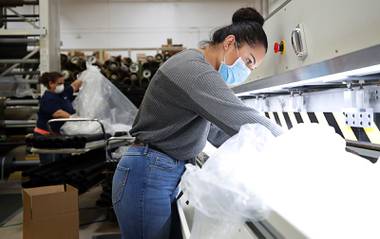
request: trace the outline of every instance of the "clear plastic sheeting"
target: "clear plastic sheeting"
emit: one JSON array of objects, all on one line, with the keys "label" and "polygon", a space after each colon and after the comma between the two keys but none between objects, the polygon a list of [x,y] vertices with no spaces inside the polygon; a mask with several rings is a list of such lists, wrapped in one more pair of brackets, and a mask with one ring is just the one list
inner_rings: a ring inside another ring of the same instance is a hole
[{"label": "clear plastic sheeting", "polygon": [[[191,234],[191,238],[206,238],[210,239],[223,238],[229,238],[236,228],[247,219],[252,220],[259,220],[265,217],[269,210],[255,192],[255,188],[251,184],[251,170],[254,166],[256,159],[262,158],[261,154],[267,143],[274,139],[274,136],[265,128],[259,125],[246,125],[241,128],[239,133],[225,142],[218,150],[213,153],[201,169],[191,165],[186,165],[186,169],[181,181],[181,187],[187,195],[191,204],[196,210]],[[253,131],[255,137],[251,137]]]},{"label": "clear plastic sheeting", "polygon": [[[379,165],[345,151],[345,140],[335,133],[333,128],[316,124],[300,124],[275,139],[264,127],[257,125],[246,125],[241,128],[240,132],[222,145],[208,160],[202,169],[189,166],[182,179],[181,185],[188,197],[191,205],[195,207],[196,211],[191,234],[191,238],[229,238],[233,230],[230,225],[240,225],[246,220],[258,220],[267,216],[273,210],[309,238],[380,238],[380,229],[378,225],[380,218],[380,170]],[[212,230],[207,230],[207,225],[211,226]]]},{"label": "clear plastic sheeting", "polygon": [[16,93],[15,91],[15,96],[19,98],[30,96],[34,96],[34,92],[29,83],[25,82],[18,82],[17,84]]},{"label": "clear plastic sheeting", "polygon": [[[1,76],[0,79],[0,95],[4,97],[12,97],[17,96],[15,97],[20,98],[24,97],[31,96],[34,98],[36,98],[35,90],[31,88],[30,83],[36,82],[32,79],[28,79],[30,77],[24,78],[20,76]],[[30,80],[30,82],[27,81]]]},{"label": "clear plastic sheeting", "polygon": [[[118,131],[129,131],[137,113],[137,109],[132,102],[107,79],[101,74],[99,69],[95,66],[87,65],[87,70],[81,73],[79,79],[83,81],[83,84],[76,98],[73,102],[73,106],[76,110],[76,113],[73,117],[96,119],[100,120],[105,127],[106,132],[112,134]],[[64,134],[70,135],[81,134],[101,133],[101,128],[97,122],[66,122],[61,128]]]}]

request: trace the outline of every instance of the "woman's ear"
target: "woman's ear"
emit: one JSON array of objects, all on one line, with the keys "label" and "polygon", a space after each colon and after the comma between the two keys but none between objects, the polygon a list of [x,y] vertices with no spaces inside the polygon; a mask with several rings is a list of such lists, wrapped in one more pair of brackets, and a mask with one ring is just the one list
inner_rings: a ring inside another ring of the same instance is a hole
[{"label": "woman's ear", "polygon": [[228,35],[225,39],[223,43],[223,48],[224,50],[228,50],[228,49],[230,46],[235,44],[236,40],[234,35]]},{"label": "woman's ear", "polygon": [[52,89],[52,88],[55,84],[55,82],[53,81],[49,81],[48,84],[48,89]]}]

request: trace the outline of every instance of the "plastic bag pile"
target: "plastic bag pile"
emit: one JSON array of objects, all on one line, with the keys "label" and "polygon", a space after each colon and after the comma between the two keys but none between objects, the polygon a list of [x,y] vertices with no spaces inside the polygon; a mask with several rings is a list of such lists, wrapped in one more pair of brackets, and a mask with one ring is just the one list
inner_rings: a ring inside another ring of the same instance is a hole
[{"label": "plastic bag pile", "polygon": [[[107,133],[113,134],[118,131],[129,131],[137,113],[137,109],[132,102],[107,79],[102,75],[97,67],[91,65],[87,65],[87,70],[81,73],[78,79],[83,81],[82,87],[73,103],[73,106],[76,110],[74,117],[97,119],[103,123]],[[101,128],[97,122],[67,122],[61,127],[61,131],[66,135],[85,134],[102,133]]]},{"label": "plastic bag pile", "polygon": [[345,140],[335,133],[333,128],[316,124],[302,124],[295,127],[276,138],[264,127],[256,124],[243,126],[238,134],[226,141],[208,160],[201,169],[189,164],[185,173],[182,178],[181,185],[191,204],[196,210],[190,238],[232,238],[233,232],[246,221],[256,221],[268,217],[272,210],[279,214],[309,238],[380,238],[380,229],[377,225],[380,220],[380,194],[378,189],[380,182],[380,169],[377,164],[373,164],[367,160],[345,151]]}]

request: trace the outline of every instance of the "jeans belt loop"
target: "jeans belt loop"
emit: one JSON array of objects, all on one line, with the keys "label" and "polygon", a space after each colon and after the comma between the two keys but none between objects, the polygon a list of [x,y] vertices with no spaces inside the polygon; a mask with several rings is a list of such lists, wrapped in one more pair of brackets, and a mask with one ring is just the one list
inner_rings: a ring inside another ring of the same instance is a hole
[{"label": "jeans belt loop", "polygon": [[148,154],[149,146],[150,145],[146,144],[143,146],[145,147],[144,150],[144,155]]}]

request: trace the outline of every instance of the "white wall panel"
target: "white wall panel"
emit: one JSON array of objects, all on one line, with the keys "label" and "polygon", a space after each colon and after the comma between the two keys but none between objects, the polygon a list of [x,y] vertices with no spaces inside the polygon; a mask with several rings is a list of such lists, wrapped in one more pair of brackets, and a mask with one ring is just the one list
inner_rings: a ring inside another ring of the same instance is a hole
[{"label": "white wall panel", "polygon": [[140,47],[157,47],[166,42],[166,38],[173,38],[173,43],[182,43],[187,47],[196,47],[200,40],[208,39],[212,30],[220,26],[230,23],[233,12],[240,7],[249,6],[255,7],[259,9],[258,1],[151,1],[117,1],[69,0],[61,0],[61,37],[64,48],[117,48]]}]

